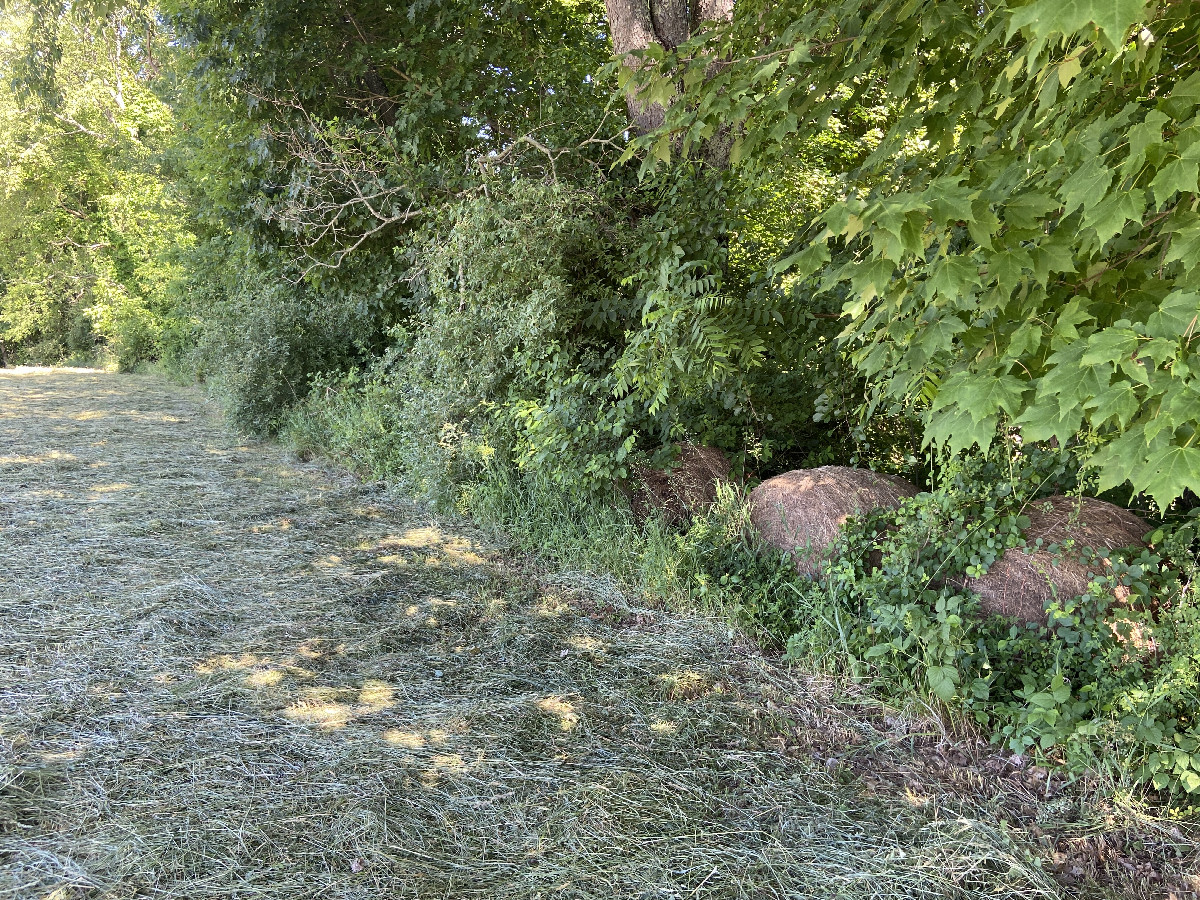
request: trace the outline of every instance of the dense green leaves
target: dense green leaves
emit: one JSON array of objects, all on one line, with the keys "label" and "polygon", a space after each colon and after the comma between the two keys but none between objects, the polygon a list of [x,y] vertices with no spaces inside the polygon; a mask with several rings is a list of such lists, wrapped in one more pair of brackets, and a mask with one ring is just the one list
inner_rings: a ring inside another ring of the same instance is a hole
[{"label": "dense green leaves", "polygon": [[[844,180],[844,190],[796,240],[775,271],[807,276],[824,263],[822,290],[846,289],[844,344],[885,405],[918,410],[926,418],[926,441],[956,450],[990,443],[1001,422],[1018,423],[1028,439],[1067,441],[1082,433],[1099,446],[1120,439],[1120,452],[1102,450],[1093,461],[1104,485],[1129,481],[1165,506],[1197,483],[1188,461],[1200,411],[1188,404],[1199,364],[1192,346],[1200,268],[1200,214],[1197,197],[1200,157],[1200,78],[1195,50],[1196,11],[1191,3],[1148,5],[1132,0],[1036,2],[984,8],[934,1],[879,4],[848,0],[833,4],[739,5],[735,23],[718,36],[692,43],[646,78],[663,78],[719,58],[732,60],[714,79],[701,82],[670,108],[664,129],[679,134],[686,148],[691,133],[717,118],[737,124],[743,136],[737,168],[747,177],[770,179],[796,144],[809,139],[849,102],[876,95],[891,111],[872,151]],[[750,57],[778,62],[765,81]]]},{"label": "dense green leaves", "polygon": [[[100,20],[34,13],[19,4],[0,14],[0,69],[23,90],[0,92],[0,277],[0,355],[10,361],[59,362],[68,358],[87,359],[103,344],[121,367],[157,354],[157,343],[169,315],[168,285],[176,270],[169,253],[186,241],[180,205],[169,191],[160,156],[174,141],[174,116],[149,84],[148,69],[166,45],[145,17],[129,9]],[[33,54],[29,44],[47,40],[53,45]],[[33,73],[29,59],[53,59]]]}]

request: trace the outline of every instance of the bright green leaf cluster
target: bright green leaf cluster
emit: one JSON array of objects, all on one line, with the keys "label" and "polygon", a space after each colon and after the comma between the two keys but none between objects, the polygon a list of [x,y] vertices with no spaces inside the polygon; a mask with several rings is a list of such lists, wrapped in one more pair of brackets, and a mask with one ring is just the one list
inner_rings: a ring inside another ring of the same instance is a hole
[{"label": "bright green leaf cluster", "polygon": [[[790,147],[815,135],[845,104],[883,95],[894,111],[877,146],[845,180],[844,196],[829,204],[776,265],[777,273],[814,280],[816,291],[846,291],[843,342],[883,403],[920,410],[926,424],[925,441],[955,450],[990,444],[1001,423],[1019,425],[1026,440],[1069,440],[1084,432],[1102,447],[1094,459],[1102,489],[1128,482],[1164,507],[1200,481],[1200,380],[1195,334],[1200,313],[1200,76],[1195,37],[1200,15],[1191,2],[1147,6],[1135,0],[1050,2],[975,7],[937,0],[881,4],[848,0],[832,4],[740,5],[732,27],[682,50],[676,66],[696,67],[717,57],[730,62],[670,108],[664,130],[678,134],[684,148],[723,121],[739,128],[738,171],[764,176],[784,165]],[[670,60],[653,77],[669,77]],[[764,75],[764,58],[779,63]]]}]

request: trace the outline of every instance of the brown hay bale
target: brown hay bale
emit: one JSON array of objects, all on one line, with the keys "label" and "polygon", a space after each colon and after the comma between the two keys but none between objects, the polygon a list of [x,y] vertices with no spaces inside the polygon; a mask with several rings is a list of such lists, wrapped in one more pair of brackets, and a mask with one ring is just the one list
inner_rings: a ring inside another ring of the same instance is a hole
[{"label": "brown hay bale", "polygon": [[[1030,521],[1026,534],[1026,547],[1009,550],[979,579],[966,578],[966,585],[980,595],[982,611],[1033,623],[1046,623],[1045,604],[1055,597],[1067,598],[1082,595],[1095,575],[1103,573],[1111,564],[1103,558],[1086,565],[1081,558],[1082,548],[1091,548],[1104,556],[1105,551],[1133,545],[1144,545],[1143,536],[1150,530],[1148,525],[1133,513],[1109,503],[1091,498],[1077,498],[1058,495],[1032,502],[1026,511]],[[1047,547],[1073,542],[1065,553],[1051,553]],[[1128,590],[1120,589],[1115,597],[1119,602],[1128,598]],[[1043,549],[1037,549],[1036,540],[1041,538]]]},{"label": "brown hay bale", "polygon": [[664,470],[642,466],[635,468],[631,485],[626,488],[635,517],[642,522],[658,511],[669,522],[682,523],[711,507],[716,498],[717,484],[729,480],[730,462],[723,452],[715,448],[689,445],[679,447],[679,456],[671,468]]},{"label": "brown hay bale", "polygon": [[878,508],[895,508],[904,499],[917,494],[917,488],[903,478],[850,467],[825,466],[813,469],[791,471],[765,481],[750,493],[751,521],[768,544],[789,552],[804,551],[796,554],[796,566],[800,573],[815,576],[837,537],[840,526],[851,516],[864,514]]}]

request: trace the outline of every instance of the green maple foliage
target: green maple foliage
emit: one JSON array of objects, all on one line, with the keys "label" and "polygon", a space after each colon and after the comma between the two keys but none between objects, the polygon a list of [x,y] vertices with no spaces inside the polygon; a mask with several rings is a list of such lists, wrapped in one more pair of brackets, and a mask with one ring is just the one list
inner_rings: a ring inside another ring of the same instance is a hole
[{"label": "green maple foliage", "polygon": [[735,126],[732,164],[743,178],[768,181],[798,143],[810,139],[847,105],[872,100],[890,110],[873,151],[841,180],[840,191],[773,264],[777,277],[807,281],[814,296],[845,290],[843,345],[873,387],[872,403],[920,410],[927,442],[957,450],[991,443],[999,426],[1016,424],[1027,441],[1086,437],[1100,448],[1092,459],[1102,490],[1129,482],[1164,508],[1200,482],[1200,357],[1194,344],[1200,313],[1200,68],[1197,64],[1197,6],[1191,2],[1144,4],[1136,0],[969,4],[931,0],[834,3],[740,3],[732,25],[638,74],[649,96],[671,103],[663,130],[641,140],[650,166],[674,146],[685,153],[724,127]]}]

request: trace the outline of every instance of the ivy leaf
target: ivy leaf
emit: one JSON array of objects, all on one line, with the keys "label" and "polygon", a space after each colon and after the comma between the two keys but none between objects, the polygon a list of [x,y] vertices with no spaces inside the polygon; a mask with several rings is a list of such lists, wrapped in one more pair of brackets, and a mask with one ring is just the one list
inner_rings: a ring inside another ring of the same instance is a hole
[{"label": "ivy leaf", "polygon": [[1180,774],[1180,784],[1188,794],[1200,793],[1200,773],[1190,769]]},{"label": "ivy leaf", "polygon": [[1185,490],[1200,485],[1200,447],[1184,446],[1168,446],[1151,455],[1144,466],[1133,480],[1135,487],[1149,494],[1161,510],[1165,511],[1173,501],[1182,495]]},{"label": "ivy leaf", "polygon": [[933,412],[925,429],[923,439],[923,446],[944,446],[953,454],[977,445],[985,449],[989,447],[994,437],[998,423],[998,416],[991,416],[977,421],[968,411],[953,407],[948,407]]},{"label": "ivy leaf", "polygon": [[878,259],[857,268],[851,279],[853,291],[858,294],[862,303],[867,303],[875,297],[880,295],[890,281],[895,270],[893,263],[885,259]]},{"label": "ivy leaf", "polygon": [[1033,264],[1032,257],[1023,247],[1012,250],[1005,250],[994,255],[989,261],[988,274],[1000,287],[1010,289],[1018,284],[1026,267],[1032,269]]},{"label": "ivy leaf", "polygon": [[1010,338],[1005,354],[1008,358],[1023,359],[1038,349],[1041,345],[1043,333],[1040,325],[1034,322],[1026,322],[1019,327]]},{"label": "ivy leaf", "polygon": [[[1147,442],[1144,428],[1136,425],[1114,440],[1100,449],[1090,460],[1090,466],[1098,471],[1097,491],[1102,492],[1119,486],[1134,479],[1135,472],[1145,471],[1147,455],[1155,448]],[[1159,444],[1165,443],[1165,439],[1154,443]]]},{"label": "ivy leaf", "polygon": [[1176,231],[1172,237],[1170,246],[1164,260],[1167,264],[1182,259],[1185,263],[1185,268],[1191,270],[1200,260],[1200,225],[1195,225]]},{"label": "ivy leaf", "polygon": [[1034,276],[1037,281],[1043,285],[1048,283],[1050,274],[1057,272],[1062,273],[1073,273],[1076,269],[1074,257],[1071,246],[1065,240],[1052,238],[1035,247],[1032,254]]},{"label": "ivy leaf", "polygon": [[966,326],[957,316],[947,315],[926,324],[920,331],[916,343],[926,355],[926,359],[943,350],[947,351],[952,349],[954,336],[966,330]]},{"label": "ivy leaf", "polygon": [[1200,393],[1194,384],[1182,384],[1172,383],[1171,388],[1164,396],[1160,407],[1159,418],[1168,420],[1168,427],[1173,429],[1185,425],[1200,425]]},{"label": "ivy leaf", "polygon": [[932,182],[925,191],[923,196],[928,204],[933,222],[942,227],[962,221],[970,223],[974,218],[972,207],[972,190],[958,184],[958,178],[941,178]]},{"label": "ivy leaf", "polygon": [[999,375],[959,372],[946,379],[938,394],[935,406],[939,408],[954,405],[969,412],[976,421],[992,416],[1001,409],[1013,416],[1020,407],[1022,395],[1029,387],[1028,383],[1010,375]]},{"label": "ivy leaf", "polygon": [[951,299],[957,299],[962,295],[979,286],[978,266],[970,259],[959,256],[951,256],[940,261],[935,268],[933,275],[929,280],[929,287],[936,293]]},{"label": "ivy leaf", "polygon": [[1161,365],[1167,360],[1175,357],[1179,349],[1179,340],[1155,337],[1139,347],[1139,364],[1145,365],[1142,361],[1148,359],[1152,361],[1156,367]]},{"label": "ivy leaf", "polygon": [[1001,221],[991,209],[989,204],[983,200],[977,200],[973,205],[973,217],[967,220],[968,231],[972,239],[984,249],[993,249],[992,237],[1000,230]]},{"label": "ivy leaf", "polygon": [[1163,144],[1162,127],[1170,121],[1170,117],[1161,111],[1156,109],[1147,113],[1144,120],[1130,127],[1128,135],[1129,153],[1121,168],[1126,176],[1143,163],[1147,149]]},{"label": "ivy leaf", "polygon": [[1081,53],[1077,53],[1060,63],[1057,70],[1060,85],[1065,89],[1075,77],[1079,75],[1082,70]]},{"label": "ivy leaf", "polygon": [[1089,210],[1103,200],[1114,175],[1113,171],[1105,166],[1099,157],[1093,156],[1071,174],[1063,183],[1057,194],[1064,202],[1063,215],[1068,215],[1078,208]]},{"label": "ivy leaf", "polygon": [[1036,403],[1027,408],[1013,423],[1021,428],[1022,436],[1025,440],[1036,442],[1056,438],[1062,445],[1077,433],[1082,422],[1082,414],[1074,407],[1064,412],[1054,397],[1039,397]]},{"label": "ivy leaf", "polygon": [[1095,366],[1107,363],[1116,363],[1132,356],[1138,345],[1138,335],[1130,329],[1107,328],[1099,331],[1088,338],[1087,347],[1080,360],[1082,366]]},{"label": "ivy leaf", "polygon": [[1143,19],[1145,4],[1142,0],[1084,0],[1080,0],[1080,5],[1085,8],[1082,14],[1089,16],[1091,21],[1097,26],[1114,49],[1119,48],[1125,41],[1131,27]]},{"label": "ivy leaf", "polygon": [[827,240],[822,237],[815,240],[806,247],[775,263],[772,270],[775,275],[786,273],[794,275],[802,278],[810,276],[820,270],[822,266],[828,263],[831,258]]},{"label": "ivy leaf", "polygon": [[1056,33],[1071,36],[1092,23],[1101,31],[1106,44],[1115,51],[1123,44],[1130,28],[1143,18],[1144,3],[1140,0],[1037,0],[1013,11],[1008,30],[1009,39],[1019,28],[1028,27],[1038,38],[1046,38]]},{"label": "ivy leaf", "polygon": [[1059,208],[1059,202],[1048,194],[1037,192],[1027,192],[1011,198],[1003,205],[1004,221],[1011,227],[1023,229],[1034,228],[1041,224],[1046,214]]},{"label": "ivy leaf", "polygon": [[1144,211],[1143,191],[1117,191],[1104,198],[1101,202],[1086,210],[1081,221],[1083,226],[1095,229],[1101,246],[1123,230],[1128,221],[1139,219]]},{"label": "ivy leaf", "polygon": [[1139,410],[1141,405],[1133,385],[1126,381],[1119,381],[1085,403],[1085,408],[1093,411],[1089,417],[1092,425],[1098,426],[1115,417],[1120,428],[1124,429]]}]

